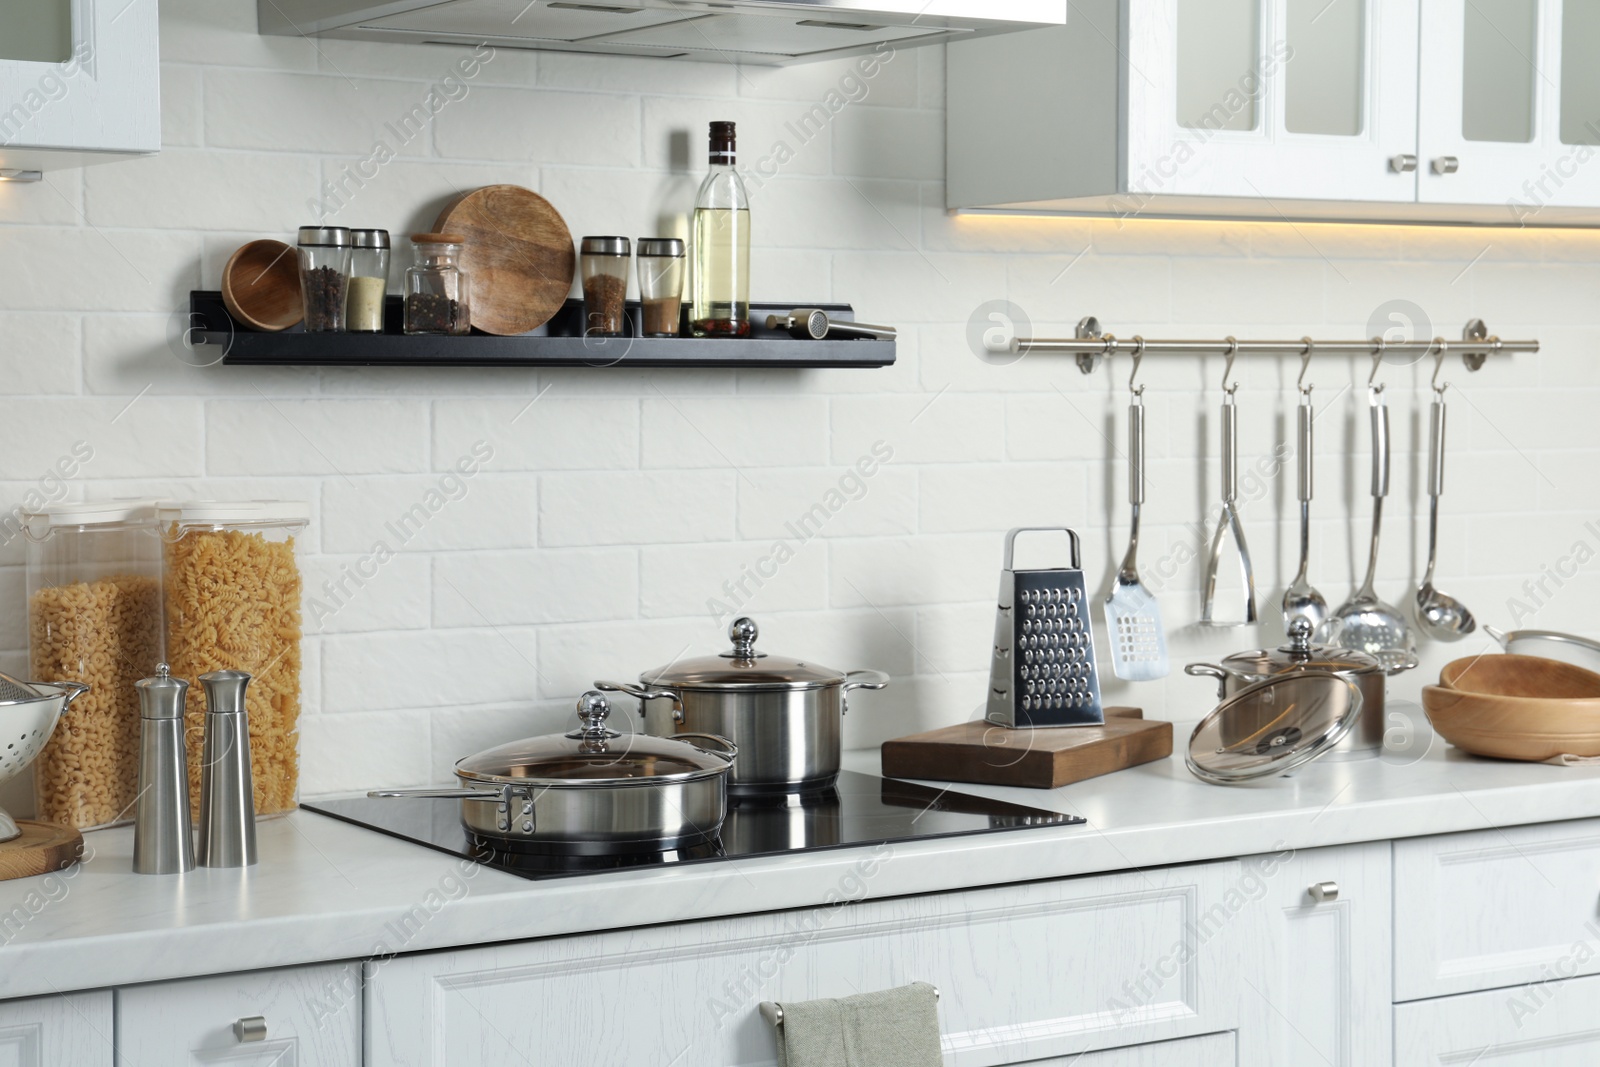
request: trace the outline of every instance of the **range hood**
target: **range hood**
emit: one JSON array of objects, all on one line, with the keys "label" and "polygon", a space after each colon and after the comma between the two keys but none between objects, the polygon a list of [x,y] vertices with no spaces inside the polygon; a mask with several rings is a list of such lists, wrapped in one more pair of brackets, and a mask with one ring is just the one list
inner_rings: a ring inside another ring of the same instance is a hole
[{"label": "range hood", "polygon": [[501,47],[766,65],[786,65],[867,52],[883,45],[902,48],[1066,24],[1067,0],[639,0],[282,0],[257,0],[261,34],[460,45],[484,42]]}]

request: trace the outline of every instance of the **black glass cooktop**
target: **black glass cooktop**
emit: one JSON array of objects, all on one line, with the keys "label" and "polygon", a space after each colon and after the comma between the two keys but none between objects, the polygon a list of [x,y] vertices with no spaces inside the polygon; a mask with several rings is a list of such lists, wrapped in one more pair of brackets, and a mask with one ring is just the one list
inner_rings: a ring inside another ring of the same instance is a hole
[{"label": "black glass cooktop", "polygon": [[511,850],[469,833],[460,822],[460,801],[448,799],[364,797],[303,802],[302,808],[528,878],[546,878],[661,864],[701,862],[800,851],[867,846],[904,841],[1084,823],[1080,817],[849,771],[840,774],[833,788],[811,793],[731,798],[729,814],[717,839],[686,849],[589,855],[553,855]]}]

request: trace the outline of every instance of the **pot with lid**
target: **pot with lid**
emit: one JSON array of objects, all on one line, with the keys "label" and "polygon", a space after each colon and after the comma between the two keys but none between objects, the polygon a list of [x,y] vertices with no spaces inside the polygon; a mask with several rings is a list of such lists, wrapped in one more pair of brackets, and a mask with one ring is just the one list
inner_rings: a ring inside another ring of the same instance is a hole
[{"label": "pot with lid", "polygon": [[[1290,623],[1288,644],[1275,649],[1259,649],[1234,654],[1222,659],[1221,664],[1193,663],[1184,668],[1187,675],[1213,677],[1219,682],[1218,700],[1232,699],[1249,686],[1284,674],[1314,672],[1330,673],[1354,683],[1361,695],[1359,717],[1352,728],[1330,749],[1341,754],[1372,754],[1382,748],[1386,724],[1385,703],[1386,677],[1397,668],[1388,668],[1375,657],[1360,651],[1313,644],[1311,622],[1299,616]],[[1398,670],[1417,666],[1414,656]],[[1223,721],[1218,730],[1228,731],[1227,721]]]},{"label": "pot with lid", "polygon": [[591,690],[578,699],[577,713],[582,725],[574,731],[511,742],[459,760],[455,769],[460,788],[371,791],[369,797],[460,798],[462,823],[472,834],[512,849],[584,852],[635,849],[663,850],[691,847],[716,838],[727,812],[727,776],[739,749],[725,738],[688,732],[671,739],[613,730],[605,724],[611,709],[604,696]]},{"label": "pot with lid", "polygon": [[840,671],[810,662],[759,651],[754,647],[760,630],[752,619],[741,617],[730,626],[731,650],[719,654],[676,662],[642,673],[638,684],[597,680],[597,689],[629,694],[639,699],[647,733],[662,737],[684,736],[684,731],[709,733],[731,739],[741,752],[728,781],[738,792],[789,791],[826,788],[840,770],[842,726],[848,692],[855,689],[884,689],[890,681],[887,674],[874,670]]}]

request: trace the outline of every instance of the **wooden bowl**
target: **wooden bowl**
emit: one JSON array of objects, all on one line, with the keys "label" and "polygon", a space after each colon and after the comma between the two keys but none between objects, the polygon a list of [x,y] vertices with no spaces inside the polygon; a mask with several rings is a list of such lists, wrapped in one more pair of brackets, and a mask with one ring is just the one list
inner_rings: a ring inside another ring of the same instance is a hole
[{"label": "wooden bowl", "polygon": [[236,321],[256,331],[279,332],[302,322],[304,316],[297,250],[281,241],[263,239],[249,242],[235,251],[224,268],[221,287],[224,303]]},{"label": "wooden bowl", "polygon": [[1440,684],[1448,689],[1485,695],[1552,700],[1600,699],[1600,675],[1578,666],[1540,657],[1509,654],[1489,654],[1455,660],[1442,670]]},{"label": "wooden bowl", "polygon": [[1471,693],[1436,685],[1423,688],[1423,706],[1434,729],[1451,744],[1471,754],[1523,761],[1543,761],[1562,754],[1600,757],[1600,699],[1547,699]]}]

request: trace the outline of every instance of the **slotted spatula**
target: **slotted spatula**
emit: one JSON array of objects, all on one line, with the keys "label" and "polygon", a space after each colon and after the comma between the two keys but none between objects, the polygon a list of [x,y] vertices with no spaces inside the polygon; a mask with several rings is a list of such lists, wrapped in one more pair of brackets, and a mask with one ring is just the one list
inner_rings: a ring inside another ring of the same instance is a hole
[{"label": "slotted spatula", "polygon": [[1141,506],[1144,500],[1144,407],[1142,401],[1143,385],[1133,391],[1133,399],[1129,407],[1129,500],[1131,507],[1130,539],[1126,553],[1104,605],[1104,611],[1114,673],[1122,680],[1147,681],[1165,677],[1169,672],[1166,638],[1158,604],[1153,593],[1142,584],[1136,568]]}]

